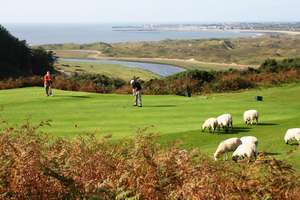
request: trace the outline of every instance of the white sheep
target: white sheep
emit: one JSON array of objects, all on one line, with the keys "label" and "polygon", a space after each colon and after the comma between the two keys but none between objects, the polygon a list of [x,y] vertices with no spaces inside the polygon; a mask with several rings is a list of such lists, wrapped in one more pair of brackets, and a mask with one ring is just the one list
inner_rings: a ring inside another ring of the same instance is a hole
[{"label": "white sheep", "polygon": [[241,140],[243,144],[250,143],[254,143],[257,147],[258,143],[258,139],[256,137],[252,136],[243,136],[245,137],[241,137],[240,140]]},{"label": "white sheep", "polygon": [[224,114],[217,117],[218,124],[218,127],[219,129],[222,128],[225,130],[228,130],[228,128],[233,128],[233,122],[231,114]]},{"label": "white sheep", "polygon": [[214,159],[217,160],[221,155],[225,154],[224,158],[225,158],[226,161],[227,159],[227,153],[230,152],[235,151],[237,147],[241,144],[242,144],[241,140],[238,138],[229,138],[231,139],[227,139],[223,141],[219,144],[217,149],[214,154]]},{"label": "white sheep", "polygon": [[256,137],[252,136],[243,136],[245,137],[241,137],[240,139],[243,145],[244,144],[251,144],[251,143],[255,144],[256,148],[256,152],[255,153],[257,154],[258,143],[258,139]]},{"label": "white sheep", "polygon": [[206,129],[207,129],[211,132],[212,131],[214,132],[218,125],[218,122],[216,118],[210,118],[208,119],[203,123],[202,128],[202,132]]},{"label": "white sheep", "polygon": [[292,140],[297,140],[300,146],[300,128],[290,128],[292,129],[288,129],[285,135],[284,140],[287,145],[289,141]]},{"label": "white sheep", "polygon": [[250,161],[253,156],[256,160],[256,145],[253,143],[247,143],[245,144],[241,144],[241,145],[237,147],[237,149],[233,152],[232,157],[233,160],[236,161],[240,158],[243,159],[248,158],[248,162],[250,162]]},{"label": "white sheep", "polygon": [[257,110],[247,110],[249,111],[245,111],[243,116],[245,124],[251,124],[251,125],[255,122],[257,124],[258,124],[259,114]]}]

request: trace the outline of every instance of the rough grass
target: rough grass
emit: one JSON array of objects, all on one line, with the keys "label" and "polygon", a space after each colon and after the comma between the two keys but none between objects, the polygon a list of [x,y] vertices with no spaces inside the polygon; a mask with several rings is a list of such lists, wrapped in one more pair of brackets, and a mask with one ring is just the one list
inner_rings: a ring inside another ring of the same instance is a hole
[{"label": "rough grass", "polygon": [[[235,63],[249,65],[257,65],[263,62],[267,58],[275,58],[280,59],[288,57],[298,57],[300,50],[300,36],[295,36],[281,35],[279,36],[275,36],[252,38],[220,39],[179,40],[166,40],[158,42],[145,42],[123,43],[108,44],[100,43],[78,45],[74,44],[56,45],[49,45],[43,46],[47,49],[58,50],[95,50],[99,52],[89,52],[96,56],[107,56],[117,58],[121,57],[142,58],[180,59],[185,60],[194,59],[200,61],[218,63]],[[65,55],[69,54],[66,52],[59,52]],[[71,52],[73,55],[79,52]]]},{"label": "rough grass", "polygon": [[[117,60],[133,61],[144,62],[155,63],[164,64],[168,64],[184,68],[184,69],[193,70],[197,70],[212,71],[210,70],[218,71],[230,69],[245,69],[251,66],[252,67],[258,67],[255,65],[247,65],[233,64],[235,63],[229,64],[223,63],[205,62],[199,61],[192,59],[187,59],[189,60],[183,59],[178,59],[158,58],[133,58],[127,57],[123,58],[118,56]],[[113,59],[115,58],[111,58],[109,59]],[[101,57],[97,57],[100,58],[101,60]]]},{"label": "rough grass", "polygon": [[100,74],[115,78],[119,78],[125,80],[130,80],[133,76],[137,76],[146,81],[151,79],[154,78],[159,78],[160,76],[149,71],[144,70],[136,68],[132,68],[119,65],[107,64],[90,63],[86,62],[75,62],[63,61],[59,61],[56,66],[57,69],[62,70],[65,72],[70,73],[76,72],[79,73]]},{"label": "rough grass", "polygon": [[[182,145],[187,148],[197,148],[211,156],[219,142],[226,138],[233,137],[240,137],[246,135],[253,135],[259,137],[259,151],[263,151],[279,159],[288,160],[299,172],[300,168],[300,151],[297,145],[285,145],[283,139],[286,129],[293,127],[299,127],[300,115],[299,111],[300,107],[300,84],[293,84],[280,87],[234,93],[218,94],[188,98],[176,96],[144,96],[143,99],[145,107],[141,108],[132,107],[132,96],[111,94],[105,95],[78,92],[54,91],[55,96],[46,98],[42,88],[32,88],[5,90],[0,91],[1,107],[0,117],[6,120],[11,124],[20,123],[29,118],[33,123],[49,119],[53,120],[51,127],[43,129],[51,134],[71,138],[79,134],[91,132],[96,132],[98,136],[112,134],[114,139],[119,139],[132,136],[137,129],[148,127],[151,131],[160,133],[162,145],[178,139],[182,140]],[[199,126],[206,118],[215,116],[227,112],[232,113],[234,120],[234,131],[226,134],[216,134],[202,133]],[[258,109],[261,114],[261,125],[247,128],[242,121],[242,114],[245,109]],[[265,101],[261,102],[254,101],[254,95],[263,95]]]},{"label": "rough grass", "polygon": [[88,58],[97,59],[106,59],[126,61],[144,62],[153,63],[164,64],[168,64],[184,68],[184,69],[195,70],[195,69],[202,70],[217,70],[215,71],[230,69],[228,68],[237,69],[244,69],[250,66],[252,67],[256,67],[256,65],[245,65],[230,63],[232,64],[221,63],[207,62],[199,61],[192,59],[180,59],[158,58],[151,58],[129,57],[106,57],[99,51],[82,50],[78,51],[68,50],[56,50],[54,51],[56,55],[62,58],[73,58],[90,59]]}]

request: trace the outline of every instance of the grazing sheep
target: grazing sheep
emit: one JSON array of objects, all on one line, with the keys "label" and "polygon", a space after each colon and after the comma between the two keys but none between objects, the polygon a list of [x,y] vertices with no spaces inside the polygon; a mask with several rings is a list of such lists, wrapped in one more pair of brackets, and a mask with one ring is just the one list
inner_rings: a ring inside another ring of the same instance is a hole
[{"label": "grazing sheep", "polygon": [[240,139],[243,145],[244,144],[251,144],[251,143],[255,144],[256,148],[256,149],[255,153],[257,154],[258,143],[258,139],[256,137],[252,136],[243,136],[245,137],[241,137]]},{"label": "grazing sheep", "polygon": [[218,122],[216,118],[210,118],[206,120],[202,126],[202,132],[206,129],[210,130],[208,131],[211,132],[211,131],[214,132],[218,125]]},{"label": "grazing sheep", "polygon": [[229,127],[230,128],[233,128],[233,123],[232,116],[229,114],[222,114],[224,115],[220,115],[218,118],[217,116],[218,126],[219,129],[222,128],[227,131]]},{"label": "grazing sheep", "polygon": [[217,149],[214,154],[214,159],[217,160],[221,155],[225,154],[224,158],[225,158],[226,161],[227,159],[227,152],[231,152],[236,150],[237,147],[241,144],[242,144],[241,140],[238,138],[229,138],[231,139],[227,139],[223,141],[219,144]]},{"label": "grazing sheep", "polygon": [[255,122],[257,125],[258,123],[259,114],[257,110],[247,110],[249,111],[245,111],[243,116],[245,124],[247,124],[245,125],[251,124],[251,125]]},{"label": "grazing sheep", "polygon": [[243,136],[245,137],[241,137],[240,140],[241,140],[243,144],[250,143],[254,143],[257,147],[258,143],[258,139],[256,137],[252,136]]},{"label": "grazing sheep", "polygon": [[237,147],[237,149],[233,152],[232,157],[233,160],[236,161],[240,158],[243,159],[248,158],[248,162],[250,162],[250,161],[253,156],[256,160],[256,145],[253,143],[247,143],[245,144],[241,144],[241,145]]},{"label": "grazing sheep", "polygon": [[292,129],[288,129],[285,135],[284,140],[287,145],[289,141],[292,140],[297,140],[300,146],[300,128],[290,128]]}]

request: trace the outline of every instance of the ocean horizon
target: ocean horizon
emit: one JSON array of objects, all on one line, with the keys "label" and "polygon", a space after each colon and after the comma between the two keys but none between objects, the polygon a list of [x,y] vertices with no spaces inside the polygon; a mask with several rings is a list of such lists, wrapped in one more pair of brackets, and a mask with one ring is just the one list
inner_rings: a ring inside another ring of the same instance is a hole
[{"label": "ocean horizon", "polygon": [[[31,45],[53,44],[70,43],[78,43],[80,44],[98,42],[114,43],[123,42],[157,41],[169,39],[198,39],[221,38],[253,37],[257,35],[256,33],[249,33],[234,31],[205,30],[205,31],[129,31],[114,31],[112,27],[120,25],[118,24],[56,24],[52,23],[40,24],[3,24],[10,32],[21,40],[26,40]],[[124,26],[133,24],[121,24],[123,27]]]}]

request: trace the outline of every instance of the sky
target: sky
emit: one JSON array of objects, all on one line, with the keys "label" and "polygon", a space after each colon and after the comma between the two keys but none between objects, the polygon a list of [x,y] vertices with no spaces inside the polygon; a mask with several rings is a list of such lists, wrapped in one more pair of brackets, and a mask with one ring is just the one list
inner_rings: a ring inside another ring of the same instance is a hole
[{"label": "sky", "polygon": [[151,22],[155,23],[188,22],[230,22],[253,21],[263,22],[278,21],[300,21],[300,0],[52,0],[48,1],[42,0],[0,0],[0,23],[124,23],[129,23]]}]

